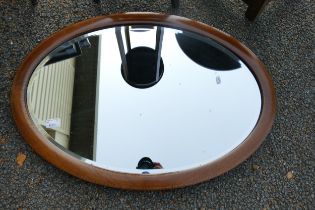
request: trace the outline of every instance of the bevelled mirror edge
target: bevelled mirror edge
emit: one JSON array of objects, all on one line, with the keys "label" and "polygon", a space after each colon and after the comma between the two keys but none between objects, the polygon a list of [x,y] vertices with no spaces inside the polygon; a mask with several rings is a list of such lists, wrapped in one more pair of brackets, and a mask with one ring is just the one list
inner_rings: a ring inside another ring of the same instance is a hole
[{"label": "bevelled mirror edge", "polygon": [[[233,168],[246,159],[256,150],[270,131],[275,115],[275,94],[271,78],[263,65],[255,55],[247,48],[232,37],[204,24],[189,20],[185,18],[149,13],[129,13],[95,18],[72,25],[56,33],[44,41],[25,59],[17,73],[13,83],[11,98],[12,113],[19,131],[25,139],[37,153],[49,162],[75,176],[91,182],[108,186],[129,189],[166,189],[186,186],[198,183],[209,179],[219,175]],[[123,173],[119,173],[99,168],[83,162],[65,153],[60,153],[60,149],[44,138],[35,128],[26,107],[26,87],[31,75],[35,68],[45,55],[62,43],[80,35],[97,30],[110,27],[128,24],[145,24],[159,24],[167,27],[183,29],[197,33],[211,38],[217,41],[240,57],[250,68],[257,79],[259,85],[262,93],[262,107],[260,119],[254,129],[241,145],[224,157],[207,165],[189,170],[159,175],[138,175]]]}]

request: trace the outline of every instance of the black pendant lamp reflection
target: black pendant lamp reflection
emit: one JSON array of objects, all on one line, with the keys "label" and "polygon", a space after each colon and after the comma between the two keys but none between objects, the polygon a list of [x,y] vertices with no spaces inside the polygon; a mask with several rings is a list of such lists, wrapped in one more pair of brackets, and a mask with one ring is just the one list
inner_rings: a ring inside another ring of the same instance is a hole
[{"label": "black pendant lamp reflection", "polygon": [[[125,51],[122,38],[121,29],[123,27],[116,27],[116,35],[117,39],[122,62],[121,68],[122,76],[127,83],[132,86],[138,88],[148,88],[153,86],[158,83],[163,75],[164,69],[164,65],[163,61],[161,57],[161,52],[163,36],[163,27],[157,27],[156,38],[156,44],[155,49],[146,46],[142,46],[131,49],[129,29],[129,26],[125,26],[125,33],[127,49],[127,53],[125,55]],[[138,34],[142,32],[138,30]]]}]

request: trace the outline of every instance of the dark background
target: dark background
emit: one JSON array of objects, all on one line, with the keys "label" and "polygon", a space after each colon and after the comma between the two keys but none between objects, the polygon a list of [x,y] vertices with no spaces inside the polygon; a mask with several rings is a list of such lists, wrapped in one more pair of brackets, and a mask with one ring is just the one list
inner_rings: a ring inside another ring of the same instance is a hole
[{"label": "dark background", "polygon": [[[63,209],[67,208],[80,209],[122,209],[126,208],[137,209],[315,209],[314,181],[315,165],[313,127],[314,107],[312,103],[312,81],[314,69],[314,0],[277,0],[270,3],[256,22],[252,23],[243,18],[247,6],[240,0],[181,0],[179,11],[171,12],[170,0],[104,0],[100,6],[89,0],[41,0],[35,9],[28,0],[0,0],[0,147],[0,209],[16,209],[20,208],[33,209],[54,208]],[[91,184],[69,175],[49,164],[36,154],[32,150],[24,141],[15,127],[10,110],[9,94],[14,75],[23,58],[42,40],[67,25],[96,16],[129,11],[149,11],[169,14],[173,13],[203,22],[230,34],[245,44],[263,61],[273,78],[277,93],[277,115],[273,129],[263,144],[251,158],[224,175],[198,185],[175,190],[146,192],[118,190]],[[17,165],[16,158],[20,151],[27,156],[23,166]],[[293,172],[293,177],[287,177],[287,172]]]}]

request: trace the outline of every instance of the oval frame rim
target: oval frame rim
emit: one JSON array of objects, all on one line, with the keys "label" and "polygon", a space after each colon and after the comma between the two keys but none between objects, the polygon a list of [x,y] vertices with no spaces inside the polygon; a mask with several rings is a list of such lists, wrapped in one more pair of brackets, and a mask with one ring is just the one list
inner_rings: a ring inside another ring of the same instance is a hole
[{"label": "oval frame rim", "polygon": [[[25,140],[34,150],[38,154],[48,162],[72,175],[89,182],[116,188],[139,190],[153,190],[170,189],[188,186],[209,180],[231,170],[246,160],[257,150],[271,130],[274,120],[276,112],[276,102],[275,91],[271,77],[262,63],[254,53],[233,37],[217,29],[202,23],[182,17],[155,13],[124,13],[105,16],[100,16],[70,25],[54,33],[34,48],[23,61],[15,75],[11,92],[11,109],[14,121],[20,133]],[[47,139],[39,132],[28,113],[26,98],[26,91],[28,82],[33,72],[42,59],[56,47],[62,43],[80,35],[94,31],[126,24],[151,24],[160,25],[181,30],[187,30],[213,39],[234,53],[247,65],[255,77],[260,88],[262,99],[262,107],[260,116],[253,130],[242,143],[219,159],[199,167],[182,171],[173,172],[162,174],[154,174],[146,175],[117,172],[104,169],[84,162],[66,152],[62,152],[57,146]]]}]

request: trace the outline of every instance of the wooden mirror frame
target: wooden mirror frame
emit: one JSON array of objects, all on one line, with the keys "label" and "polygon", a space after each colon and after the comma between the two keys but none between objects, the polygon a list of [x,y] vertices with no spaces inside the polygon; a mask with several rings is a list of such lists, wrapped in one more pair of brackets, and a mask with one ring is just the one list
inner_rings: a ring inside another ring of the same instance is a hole
[{"label": "wooden mirror frame", "polygon": [[[238,41],[232,37],[212,27],[186,18],[170,15],[171,16],[152,13],[126,13],[99,17],[86,20],[69,26],[57,32],[39,44],[24,60],[16,74],[13,84],[11,96],[11,105],[13,117],[20,132],[27,142],[39,155],[52,164],[74,176],[90,182],[116,188],[129,189],[145,190],[168,189],[182,187],[202,182],[220,175],[232,169],[248,158],[261,144],[271,129],[275,117],[276,105],[275,92],[271,78],[261,61],[251,51]],[[28,111],[26,100],[27,85],[34,70],[44,57],[59,45],[75,37],[94,31],[129,24],[153,24],[177,29],[190,31],[214,39],[233,52],[245,63],[252,72],[256,79],[260,88],[262,97],[262,107],[259,119],[255,127],[245,140],[233,150],[222,157],[205,165],[199,167],[181,171],[162,174],[152,174],[146,175],[125,173],[112,171],[96,167],[84,162],[68,153],[64,152],[41,134],[32,120]]]}]

